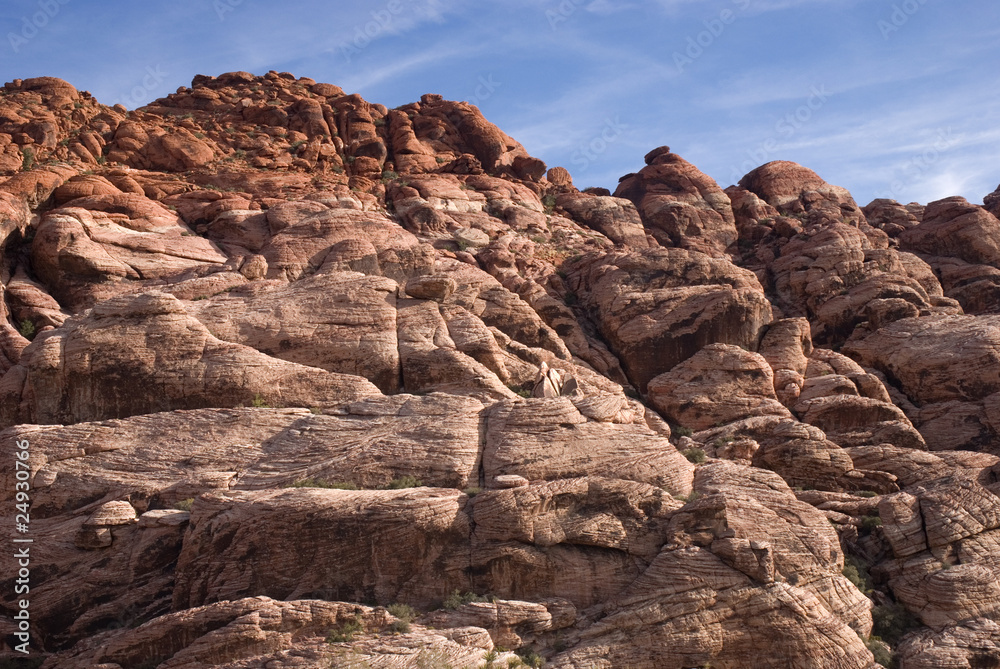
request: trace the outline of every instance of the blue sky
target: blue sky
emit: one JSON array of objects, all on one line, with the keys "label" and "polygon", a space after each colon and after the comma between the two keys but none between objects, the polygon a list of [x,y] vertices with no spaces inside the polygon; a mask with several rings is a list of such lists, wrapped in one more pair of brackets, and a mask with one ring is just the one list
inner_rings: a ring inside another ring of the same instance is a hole
[{"label": "blue sky", "polygon": [[848,187],[862,206],[877,197],[924,202],[956,194],[978,203],[1000,183],[1000,73],[1000,3],[972,0],[517,0],[478,3],[447,0],[377,0],[371,3],[241,0],[119,2],[115,0],[6,0],[0,9],[0,75],[5,80],[43,75],[60,76],[109,104],[119,100],[132,109],[190,83],[192,76],[244,69],[259,74],[273,69],[332,83],[391,107],[415,100],[428,91],[478,104],[486,116],[546,163],[569,168],[578,187],[603,186],[613,190],[619,177],[642,167],[645,152],[665,143],[726,187],[758,164],[777,159],[793,160],[813,169],[829,182]]}]

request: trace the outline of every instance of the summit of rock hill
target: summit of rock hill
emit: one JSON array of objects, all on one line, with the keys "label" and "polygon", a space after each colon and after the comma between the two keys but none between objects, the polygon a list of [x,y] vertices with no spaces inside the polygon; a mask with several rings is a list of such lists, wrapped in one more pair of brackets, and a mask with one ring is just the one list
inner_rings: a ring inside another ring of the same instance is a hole
[{"label": "summit of rock hill", "polygon": [[[399,669],[545,666],[560,669],[870,669],[895,662],[903,669],[1000,668],[1000,219],[1000,188],[978,205],[953,197],[923,205],[877,200],[865,206],[806,167],[780,160],[758,167],[725,189],[667,147],[653,148],[615,190],[578,190],[566,168],[545,165],[470,105],[429,94],[396,110],[291,73],[207,75],[137,110],[107,106],[56,77],[15,80],[0,88],[0,451],[4,526],[14,527],[18,456],[30,471],[30,649],[46,669],[374,667]],[[0,658],[19,658],[17,563],[7,557],[0,572]]]}]

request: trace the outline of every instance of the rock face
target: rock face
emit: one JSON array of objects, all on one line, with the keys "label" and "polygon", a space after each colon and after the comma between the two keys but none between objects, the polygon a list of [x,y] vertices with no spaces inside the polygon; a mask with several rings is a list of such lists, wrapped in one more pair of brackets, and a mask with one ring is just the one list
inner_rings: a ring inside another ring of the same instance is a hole
[{"label": "rock face", "polygon": [[890,245],[887,233],[870,225],[846,189],[827,184],[815,173],[794,163],[775,161],[750,172],[730,194],[737,202],[737,225],[741,231],[742,252],[739,263],[755,271],[782,316],[809,318],[815,341],[828,344],[840,344],[865,320],[879,325],[906,316],[957,311],[957,302],[943,298],[942,288],[929,265],[910,253],[901,253]]},{"label": "rock face", "polygon": [[[264,597],[255,597],[217,603],[166,615],[138,629],[107,633],[96,639],[81,643],[59,660],[59,667],[84,669],[132,666],[137,662],[169,660],[172,666],[350,666],[351,662],[394,661],[396,666],[419,667],[432,663],[479,664],[491,653],[496,654],[489,633],[481,628],[459,627],[442,631],[423,629],[407,634],[390,645],[378,641],[380,633],[391,631],[400,621],[385,610],[347,603],[310,600],[283,602]],[[325,641],[332,630],[357,630],[349,634],[338,632],[346,640],[331,645]],[[515,657],[511,652],[499,656],[505,660]]]},{"label": "rock face", "polygon": [[660,245],[684,248],[718,256],[738,238],[731,204],[728,197],[714,181],[678,155],[671,153],[668,147],[661,147],[647,154],[645,167],[637,173],[623,178],[614,195],[631,200],[639,210],[643,223]]},{"label": "rock face", "polygon": [[676,423],[699,430],[748,417],[766,415],[790,416],[790,412],[778,402],[774,392],[773,373],[765,358],[732,345],[711,344],[667,373],[659,376],[649,382],[649,396],[655,407],[666,417]]},{"label": "rock face", "polygon": [[901,247],[918,254],[931,266],[940,278],[945,295],[958,301],[967,313],[997,313],[1000,309],[1000,222],[988,209],[968,203],[964,198],[955,197],[929,203],[920,223],[899,236]]},{"label": "rock face", "polygon": [[983,208],[969,203],[962,197],[952,197],[929,204],[919,225],[900,235],[901,245],[908,250],[929,254],[955,257],[973,264],[1000,265],[1000,221]]},{"label": "rock face", "polygon": [[997,370],[1000,357],[1000,319],[995,316],[941,316],[930,318],[911,318],[898,321],[862,339],[849,343],[846,352],[885,374],[909,400],[914,421],[932,449],[948,450],[964,446],[980,447],[995,451],[1000,435],[997,410],[1000,399],[1000,377]]},{"label": "rock face", "polygon": [[218,338],[248,346],[280,359],[326,370],[367,378],[386,393],[399,390],[400,366],[396,323],[398,284],[390,279],[351,272],[330,271],[290,284],[281,283],[267,287],[247,286],[193,302],[186,308]]},{"label": "rock face", "polygon": [[[542,163],[470,105],[431,94],[392,110],[334,86],[280,72],[196,76],[190,85],[127,115],[52,77],[6,83],[0,96],[0,453],[0,514],[9,527],[30,499],[32,650],[46,669],[376,667],[411,668],[539,665],[569,669],[793,667],[871,669],[894,653],[901,667],[995,667],[1000,601],[1000,344],[996,196],[980,207],[954,197],[924,206],[879,199],[861,210],[849,193],[794,162],[767,163],[725,190],[665,146],[647,153],[643,169],[622,178],[616,191],[576,188],[567,169]],[[17,662],[17,562],[0,559],[0,664]]]},{"label": "rock face", "polygon": [[233,406],[267,402],[313,407],[331,406],[380,393],[374,385],[359,377],[329,373],[312,367],[275,360],[249,347],[220,341],[185,311],[181,303],[170,295],[153,292],[136,296],[108,300],[86,314],[69,320],[62,328],[43,335],[23,352],[21,362],[0,380],[4,402],[4,422],[8,425],[17,422],[58,423],[121,417],[176,408],[198,408],[208,406]]},{"label": "rock face", "polygon": [[[464,510],[466,499],[458,490],[421,489],[379,492],[308,489],[225,493],[200,497],[193,508],[192,529],[178,559],[178,573],[173,602],[175,608],[188,608],[253,592],[281,599],[320,599],[353,601],[406,602],[423,608],[444,599],[453,589],[470,590],[467,569],[469,519]],[[309,546],[309,560],[301,561],[301,546]],[[280,574],[273,572],[274,559],[285,565]],[[364,537],[365,541],[344,541],[344,537]]]},{"label": "rock face", "polygon": [[[756,659],[761,666],[786,667],[793,657],[803,666],[870,667],[870,660],[858,635],[868,635],[871,616],[863,596],[842,581],[838,538],[821,512],[797,501],[779,477],[719,463],[700,470],[696,487],[704,496],[673,515],[667,530],[668,540],[648,570],[618,598],[608,603],[606,618],[581,634],[579,646],[553,658],[554,667],[695,666],[710,661],[738,667],[763,638],[770,638],[777,629],[797,630],[780,645]],[[740,628],[739,619],[753,614],[755,634],[732,634],[727,630]],[[786,524],[791,514],[797,516],[793,527]]]},{"label": "rock face", "polygon": [[755,276],[724,261],[693,251],[657,248],[640,253],[613,253],[589,263],[571,276],[571,280],[611,348],[619,357],[631,381],[644,391],[650,380],[680,363],[708,344],[720,343],[755,347],[760,330],[771,318],[771,309]]}]

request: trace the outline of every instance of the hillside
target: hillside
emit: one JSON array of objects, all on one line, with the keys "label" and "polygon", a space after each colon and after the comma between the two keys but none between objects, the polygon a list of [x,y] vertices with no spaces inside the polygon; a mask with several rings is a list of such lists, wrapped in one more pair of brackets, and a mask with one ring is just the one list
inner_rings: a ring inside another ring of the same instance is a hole
[{"label": "hillside", "polygon": [[[108,107],[58,78],[17,79],[0,90],[0,238],[3,249],[0,342],[1,513],[12,537],[30,538],[30,593],[17,595],[18,559],[0,560],[0,662],[57,669],[366,667],[408,669],[539,666],[561,669],[873,669],[894,660],[901,669],[1000,668],[1000,219],[1000,188],[980,206],[955,197],[920,205],[879,199],[861,208],[848,192],[794,162],[768,162],[725,190],[667,147],[654,148],[611,192],[577,188],[566,168],[546,166],[469,104],[431,96],[391,110],[333,86],[284,73],[207,75],[137,111]],[[18,457],[28,465],[30,524],[18,519]],[[18,620],[29,611],[32,659],[18,661]]]}]

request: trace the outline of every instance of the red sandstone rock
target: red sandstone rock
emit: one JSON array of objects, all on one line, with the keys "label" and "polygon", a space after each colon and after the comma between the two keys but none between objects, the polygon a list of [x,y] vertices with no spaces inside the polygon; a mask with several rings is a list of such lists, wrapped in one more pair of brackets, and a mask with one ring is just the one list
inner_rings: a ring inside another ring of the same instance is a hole
[{"label": "red sandstone rock", "polygon": [[662,147],[646,156],[647,166],[637,173],[626,178],[619,184],[614,196],[631,200],[638,209],[644,224],[661,245],[679,247],[719,256],[737,239],[735,222],[729,198],[714,181],[682,158]]},{"label": "red sandstone rock", "polygon": [[[861,638],[872,632],[871,605],[899,601],[927,624],[897,646],[905,666],[977,666],[989,660],[997,606],[998,462],[994,452],[1000,428],[993,317],[1000,299],[991,242],[995,197],[983,209],[953,198],[923,207],[876,200],[861,212],[849,194],[794,163],[768,163],[726,190],[662,146],[617,191],[577,191],[568,170],[543,164],[470,105],[430,95],[394,110],[290,73],[208,75],[128,116],[53,78],[15,80],[0,95],[0,322],[1,452],[12,460],[19,439],[31,442],[33,560],[32,616],[51,667],[121,669],[156,662],[170,667],[473,666],[514,660],[493,645],[537,651],[556,667],[744,666],[873,667]],[[870,600],[843,575],[845,552],[870,567]],[[566,380],[559,397],[526,399],[542,368]],[[500,597],[432,612],[457,589]],[[409,623],[370,603],[419,605]],[[15,470],[0,473],[9,522]],[[357,621],[352,640],[326,642]]]}]

